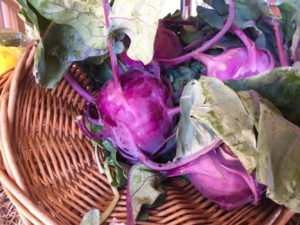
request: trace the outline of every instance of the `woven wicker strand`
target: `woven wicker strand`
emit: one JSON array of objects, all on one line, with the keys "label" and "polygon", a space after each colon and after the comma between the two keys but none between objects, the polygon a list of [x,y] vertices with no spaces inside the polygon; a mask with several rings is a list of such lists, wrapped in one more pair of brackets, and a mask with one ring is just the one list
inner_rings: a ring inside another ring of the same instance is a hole
[{"label": "woven wicker strand", "polygon": [[[54,90],[45,90],[37,85],[31,71],[35,47],[30,46],[23,54],[11,77],[7,78],[5,82],[0,79],[1,100],[0,107],[0,118],[1,122],[0,137],[0,146],[2,158],[0,165],[0,180],[8,196],[24,219],[26,224],[54,224],[58,225],[79,224],[84,214],[95,207],[103,213],[107,208],[117,205],[114,210],[103,224],[109,224],[115,218],[120,222],[126,223],[126,189],[120,189],[120,198],[117,203],[106,176],[99,173],[94,149],[90,142],[77,127],[75,118],[83,112],[84,100],[63,80]],[[182,179],[177,178],[168,180],[166,202],[161,206],[148,212],[150,218],[146,221],[140,221],[136,224],[145,225],[155,224],[164,225],[181,225],[220,224],[225,225],[248,224],[286,224],[293,215],[293,212],[265,198],[258,206],[249,205],[228,212],[222,209],[201,195],[193,186]],[[70,70],[73,75],[83,87],[88,87],[88,77],[78,66],[73,65]],[[99,154],[99,159],[103,161],[103,154]]]}]

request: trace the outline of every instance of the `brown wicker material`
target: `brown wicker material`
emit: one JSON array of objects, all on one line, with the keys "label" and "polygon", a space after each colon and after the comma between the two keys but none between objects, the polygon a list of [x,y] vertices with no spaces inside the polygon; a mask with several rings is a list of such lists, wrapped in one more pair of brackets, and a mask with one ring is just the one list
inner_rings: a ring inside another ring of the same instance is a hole
[{"label": "brown wicker material", "polygon": [[[83,136],[76,124],[76,118],[82,111],[85,102],[64,80],[54,90],[45,90],[37,85],[31,71],[33,62],[34,48],[30,47],[23,54],[14,72],[5,83],[0,80],[0,85],[3,89],[1,96],[0,112],[1,126],[0,132],[1,136],[0,146],[3,159],[0,166],[0,180],[7,194],[22,216],[26,224],[78,224],[85,213],[89,210],[97,208],[103,213],[108,207],[113,205],[114,196],[107,179],[105,175],[100,174],[95,160],[95,152],[89,140]],[[183,224],[187,225],[210,224],[285,224],[293,214],[290,210],[277,205],[271,201],[266,199],[258,206],[248,205],[239,209],[227,212],[202,196],[192,185],[181,179],[177,178],[168,181],[166,202],[158,208],[149,211],[149,220],[137,224],[161,224],[176,225]],[[126,190],[123,189],[116,207],[104,224],[111,222],[113,218],[117,218],[120,222],[126,222]],[[83,86],[87,86],[87,76],[74,65],[71,71],[76,78]],[[105,215],[101,215],[104,220]]]}]

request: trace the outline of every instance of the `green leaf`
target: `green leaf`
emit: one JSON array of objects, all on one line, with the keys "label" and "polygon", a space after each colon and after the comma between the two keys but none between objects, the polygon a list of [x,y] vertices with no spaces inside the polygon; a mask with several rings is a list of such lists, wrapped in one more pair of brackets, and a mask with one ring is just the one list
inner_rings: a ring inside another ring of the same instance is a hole
[{"label": "green leaf", "polygon": [[90,57],[95,56],[104,55],[106,51],[97,50],[89,47],[85,45],[80,35],[76,30],[69,26],[65,25],[60,25],[52,23],[48,28],[44,37],[42,41],[40,41],[37,47],[36,56],[35,54],[34,74],[38,83],[43,87],[52,88],[56,86],[59,81],[63,78],[64,74],[73,61],[78,61],[83,60]]},{"label": "green leaf", "polygon": [[260,98],[261,98],[256,91],[252,90],[248,90],[250,91],[241,91],[237,93],[244,106],[247,111],[252,122],[255,126],[258,131],[258,125],[260,112],[259,109]]},{"label": "green leaf", "polygon": [[267,99],[271,102],[281,111],[285,118],[299,126],[300,124],[300,106],[299,108],[300,100],[300,69],[295,67],[283,67],[281,68],[277,68],[269,72],[265,72],[256,76],[250,77],[245,79],[228,81],[227,84],[232,88],[237,91],[241,91],[248,90],[252,89],[258,92],[260,96]]},{"label": "green leaf", "polygon": [[[234,24],[243,30],[247,29],[247,30],[251,29],[252,36],[254,36],[255,42],[258,47],[262,48],[266,48],[271,51],[273,55],[277,56],[275,41],[272,28],[263,21],[267,18],[270,19],[270,17],[274,18],[268,5],[264,0],[234,0],[235,7],[235,11]],[[213,8],[208,8],[200,6],[197,7],[197,12],[199,20],[206,22],[209,26],[213,28],[220,29],[223,27],[224,23],[228,16],[228,5],[226,5],[224,1],[219,1],[214,0],[206,2]]]},{"label": "green leaf", "polygon": [[[292,43],[290,49],[290,50],[293,55],[297,48],[297,44],[300,38],[300,0],[285,0],[278,6],[281,12],[282,18],[282,27],[285,34],[285,41],[288,42],[292,40]],[[296,27],[295,29],[295,25],[296,23]]]},{"label": "green leaf", "polygon": [[280,5],[279,4],[279,8],[282,16],[282,23],[283,23],[282,27],[284,34],[285,42],[287,42],[291,40],[294,32],[293,24],[296,18],[297,14],[297,10],[295,6],[293,4],[289,3],[284,3]]},{"label": "green leaf", "polygon": [[180,100],[180,108],[181,114],[177,136],[177,142],[176,159],[180,159],[199,151],[213,142],[217,137],[213,130],[204,123],[198,120],[191,118],[191,111],[194,105],[200,102],[204,103],[205,99],[202,88],[197,80],[191,80],[185,87]]},{"label": "green leaf", "polygon": [[127,52],[129,57],[134,60],[140,60],[146,65],[152,60],[153,54],[154,39],[155,39],[158,23],[159,18],[162,7],[164,0],[158,0],[154,1],[152,0],[115,0],[110,17],[111,23],[111,30],[118,30],[122,31],[128,35],[131,39],[131,43]]},{"label": "green leaf", "polygon": [[121,187],[125,185],[126,185],[127,181],[128,173],[128,169],[129,171],[128,165],[125,164],[120,162],[119,161],[117,158],[117,151],[114,147],[111,141],[107,140],[103,140],[101,144],[105,151],[105,161],[108,162],[109,165],[113,166],[115,170],[113,171],[112,172],[112,180],[113,180],[111,184],[114,187]]},{"label": "green leaf", "polygon": [[127,52],[130,58],[141,61],[145,64],[147,64],[152,60],[153,54],[153,47],[161,9],[162,8],[163,0],[152,1],[148,0],[143,1],[133,0],[115,0],[110,13],[110,30],[106,30],[102,1],[98,1],[92,0],[88,1],[52,0],[29,0],[30,2],[42,16],[58,24],[69,25],[79,32],[83,40],[84,44],[92,48],[104,51],[108,48],[107,42],[108,32],[121,31],[127,34],[131,38],[131,43]]},{"label": "green leaf", "polygon": [[[265,1],[261,0],[235,0],[234,2],[235,8],[235,12],[234,23],[241,28],[245,28],[249,26],[249,23],[251,20],[254,26],[255,21],[259,19],[259,17],[263,15],[265,16],[269,14],[270,10],[269,10]],[[225,4],[225,1],[218,1],[215,0],[211,1],[207,1],[207,4],[213,8],[207,8],[202,6],[198,6],[197,9],[198,16],[200,17],[207,23],[212,27],[219,29],[223,27],[224,23],[228,16],[228,5]]]},{"label": "green leaf", "polygon": [[215,78],[209,77],[201,77],[199,83],[197,84],[202,90],[202,99],[197,101],[192,107],[190,114],[193,121],[203,123],[212,129],[230,148],[238,157],[245,168],[251,173],[256,168],[256,158],[257,156],[255,135],[253,131],[254,123],[246,110],[239,97],[235,92],[221,81]]},{"label": "green leaf", "polygon": [[84,216],[80,224],[81,225],[100,225],[100,211],[98,209],[95,209],[88,211]]},{"label": "green leaf", "polygon": [[162,184],[164,178],[158,173],[153,172],[142,164],[137,164],[131,167],[129,180],[131,201],[132,212],[132,216],[134,220],[136,220],[143,206],[151,207],[155,206],[156,207],[162,203],[166,194],[166,190]]},{"label": "green leaf", "polygon": [[185,86],[190,80],[194,79],[198,79],[200,76],[200,74],[204,74],[205,69],[204,65],[203,65],[198,62],[194,61],[188,66],[182,66],[166,71],[166,73],[168,76],[173,88],[175,98],[174,101],[177,105],[179,102],[179,98]]},{"label": "green leaf", "polygon": [[300,211],[300,133],[300,128],[285,119],[279,114],[272,110],[272,106],[267,101],[261,100],[260,105],[259,133],[258,140],[258,167],[256,173],[256,179],[261,183],[267,185],[267,196],[279,204],[283,204],[298,214]]},{"label": "green leaf", "polygon": [[50,20],[58,24],[62,24],[71,26],[77,30],[80,34],[87,45],[93,48],[104,50],[107,48],[107,43],[106,39],[107,35],[107,31],[105,27],[104,13],[102,7],[102,1],[93,0],[87,1],[55,0],[28,0],[37,10],[41,15]]},{"label": "green leaf", "polygon": [[21,18],[25,21],[28,21],[32,23],[33,28],[34,32],[33,33],[34,37],[33,38],[39,39],[40,37],[40,31],[38,19],[39,19],[35,13],[31,8],[26,0],[17,0],[17,2],[19,5],[21,9],[19,14]]}]

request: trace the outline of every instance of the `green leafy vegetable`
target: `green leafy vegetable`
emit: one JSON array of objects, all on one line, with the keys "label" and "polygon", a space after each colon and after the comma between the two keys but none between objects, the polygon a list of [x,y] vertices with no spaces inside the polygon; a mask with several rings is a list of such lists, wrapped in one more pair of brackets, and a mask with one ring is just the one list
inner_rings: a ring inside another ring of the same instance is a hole
[{"label": "green leafy vegetable", "polygon": [[[119,33],[122,32],[127,34],[131,38],[131,43],[127,52],[130,57],[135,60],[139,60],[146,64],[152,60],[154,39],[156,34],[160,12],[163,0],[154,1],[120,0],[115,0],[110,13],[110,30],[108,31],[105,26],[103,6],[101,1],[69,1],[61,1],[29,0],[29,3],[25,1],[19,0],[19,3],[22,7],[22,13],[26,19],[32,22],[38,40],[41,36],[39,33],[40,22],[46,19],[55,22],[48,29],[39,44],[36,52],[34,73],[37,81],[42,87],[52,88],[56,86],[58,81],[62,78],[65,72],[72,62],[76,61],[80,61],[91,57],[102,56],[107,53],[107,40],[109,34],[113,32]],[[114,49],[118,54],[124,50],[124,44],[119,40],[114,41]],[[34,10],[29,7],[30,3],[34,8]],[[38,13],[42,15],[37,17]]]},{"label": "green leafy vegetable", "polygon": [[120,162],[117,158],[117,151],[113,146],[112,142],[107,140],[105,140],[100,143],[93,141],[94,145],[98,146],[105,150],[105,160],[103,161],[109,165],[114,167],[114,169],[111,173],[112,180],[111,185],[114,187],[121,187],[125,185],[126,185],[127,181],[128,167],[126,164]]},{"label": "green leafy vegetable", "polygon": [[300,167],[300,128],[283,118],[281,115],[274,111],[268,102],[261,100],[260,105],[259,134],[258,139],[258,166],[256,174],[257,180],[267,186],[267,196],[279,204],[283,204],[296,212],[300,213],[300,179],[299,175]]},{"label": "green leafy vegetable", "polygon": [[[250,32],[252,37],[254,37],[256,45],[261,48],[266,48],[272,52],[274,56],[277,56],[276,51],[275,39],[273,33],[272,28],[266,24],[264,20],[267,19],[273,18],[271,11],[267,3],[263,0],[234,0],[235,8],[235,13],[234,24],[238,26],[242,30],[246,29]],[[209,26],[213,28],[220,29],[223,27],[224,23],[228,16],[228,10],[225,1],[211,0],[212,1],[206,1],[206,3],[213,8],[209,8],[200,6],[197,7],[197,17],[202,21],[206,22]]]},{"label": "green leafy vegetable", "polygon": [[282,68],[277,68],[269,72],[262,73],[262,74],[244,79],[238,80],[234,80],[227,82],[230,87],[237,91],[249,90],[252,89],[258,92],[260,96],[267,99],[271,102],[281,111],[285,118],[299,126],[300,124],[300,72],[299,68],[293,67],[280,67]]},{"label": "green leafy vegetable", "polygon": [[238,95],[221,81],[215,78],[209,77],[201,77],[199,82],[195,84],[201,87],[197,89],[202,90],[202,96],[203,100],[198,100],[193,106],[190,113],[193,121],[198,122],[200,121],[210,127],[230,148],[238,157],[245,168],[251,173],[256,167],[256,158],[257,156],[255,135],[253,131],[254,125],[253,121],[247,112]]},{"label": "green leafy vegetable", "polygon": [[[297,48],[298,48],[297,45],[300,38],[300,1],[298,0],[285,0],[280,2],[283,2],[277,6],[279,7],[282,17],[282,27],[285,34],[285,42],[288,42],[292,40],[292,43],[290,48],[291,54],[295,53],[299,55]],[[296,25],[296,30],[295,27],[295,23]]]},{"label": "green leafy vegetable", "polygon": [[198,104],[199,102],[203,104],[205,102],[205,98],[203,95],[203,90],[198,81],[192,80],[186,85],[181,97],[180,104],[180,108],[181,114],[177,136],[177,144],[176,159],[184,158],[189,155],[199,151],[213,142],[216,138],[214,131],[204,123],[198,120],[191,118],[191,111],[194,105]]},{"label": "green leafy vegetable", "polygon": [[146,0],[142,1],[138,0],[115,0],[112,9],[110,16],[111,24],[111,30],[117,30],[122,31],[128,35],[131,39],[131,43],[127,52],[129,57],[134,60],[141,60],[144,64],[148,64],[152,60],[153,54],[153,48],[156,32],[158,25],[158,21],[164,0]]},{"label": "green leafy vegetable", "polygon": [[80,224],[81,225],[100,225],[100,211],[98,209],[95,209],[88,211],[84,216]]},{"label": "green leafy vegetable", "polygon": [[129,183],[127,191],[127,201],[130,201],[131,210],[127,212],[132,221],[136,220],[139,214],[142,209],[142,206],[149,208],[156,207],[162,203],[166,194],[166,191],[162,183],[164,179],[160,174],[152,171],[143,165],[141,164],[137,164],[131,167],[130,174]]},{"label": "green leafy vegetable", "polygon": [[19,14],[24,21],[29,21],[32,23],[33,31],[33,38],[38,39],[40,38],[40,31],[39,20],[42,19],[37,17],[37,16],[26,0],[17,0],[18,3],[21,9],[20,10]]},{"label": "green leafy vegetable", "polygon": [[65,25],[60,25],[52,23],[48,28],[44,37],[42,41],[40,41],[38,45],[37,50],[35,57],[34,72],[36,79],[41,86],[51,88],[55,87],[59,81],[63,78],[65,72],[71,64],[72,62],[77,61],[83,60],[89,57],[104,55],[106,51],[97,50],[85,45],[80,35],[76,30],[69,26]]},{"label": "green leafy vegetable", "polygon": [[106,39],[107,35],[107,31],[105,27],[103,7],[102,6],[102,1],[91,0],[89,1],[82,1],[60,0],[56,1],[52,0],[28,0],[37,10],[41,15],[50,20],[56,23],[61,24],[67,25],[71,26],[79,32],[82,38],[87,45],[93,48],[104,50],[107,48],[107,43]]},{"label": "green leafy vegetable", "polygon": [[204,74],[205,68],[203,65],[198,62],[193,61],[189,66],[182,66],[166,71],[166,73],[172,85],[174,93],[174,97],[175,97],[174,101],[177,105],[179,103],[180,97],[185,85],[191,80],[194,79],[198,79],[203,72]]},{"label": "green leafy vegetable", "polygon": [[250,91],[241,91],[237,93],[244,106],[247,111],[248,114],[256,128],[258,131],[259,114],[260,116],[259,108],[259,104],[260,98],[261,98],[257,92],[253,90],[248,90]]}]

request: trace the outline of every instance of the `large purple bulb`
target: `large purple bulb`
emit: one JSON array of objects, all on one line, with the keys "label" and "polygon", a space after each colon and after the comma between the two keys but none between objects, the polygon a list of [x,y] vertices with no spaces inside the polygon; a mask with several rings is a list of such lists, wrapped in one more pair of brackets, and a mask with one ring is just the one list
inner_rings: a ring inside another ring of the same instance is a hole
[{"label": "large purple bulb", "polygon": [[221,207],[228,210],[242,206],[248,203],[252,203],[257,204],[261,198],[261,194],[264,190],[264,187],[257,183],[254,177],[248,173],[239,160],[227,146],[224,143],[221,147],[217,148],[182,166],[175,169],[164,172],[165,176],[171,176],[186,175],[197,189],[206,197],[216,203]]},{"label": "large purple bulb", "polygon": [[102,88],[98,95],[96,102],[103,124],[103,136],[111,140],[120,151],[121,155],[132,161],[138,161],[137,148],[152,155],[160,146],[173,132],[174,125],[173,116],[177,113],[174,109],[169,91],[163,82],[157,77],[147,72],[140,70],[132,70],[120,76],[120,86],[116,88],[113,80],[108,81]]}]

